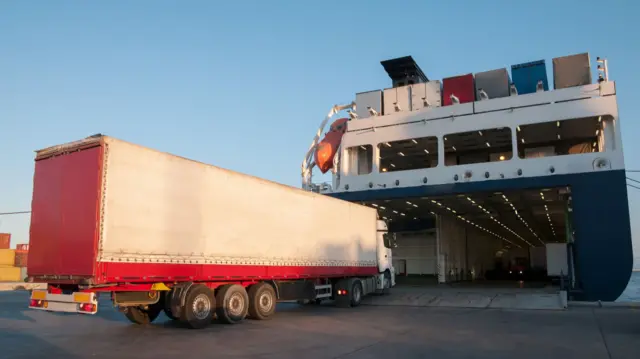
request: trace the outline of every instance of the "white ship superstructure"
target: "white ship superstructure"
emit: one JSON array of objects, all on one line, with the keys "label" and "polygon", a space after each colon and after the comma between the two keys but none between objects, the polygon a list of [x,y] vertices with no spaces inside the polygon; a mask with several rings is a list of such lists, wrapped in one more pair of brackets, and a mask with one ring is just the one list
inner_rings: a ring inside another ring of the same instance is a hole
[{"label": "white ship superstructure", "polygon": [[[430,81],[410,56],[381,62],[393,82],[391,88],[357,93],[352,103],[333,107],[321,125],[302,164],[302,186],[306,189],[376,207],[381,217],[389,222],[390,230],[404,231],[433,229],[436,234],[433,257],[416,265],[419,271],[445,277],[452,271],[442,251],[444,232],[437,232],[449,218],[495,239],[508,248],[527,249],[529,259],[532,252],[556,243],[564,243],[567,253],[566,274],[575,292],[587,299],[613,300],[624,289],[631,271],[631,245],[622,142],[615,83],[609,79],[607,61],[597,57],[597,77],[593,80],[589,53],[553,58],[553,89],[549,84],[544,60],[512,65],[510,74],[506,68]],[[331,172],[332,182],[312,183],[314,168],[318,172]],[[454,270],[470,271],[469,251],[465,250]],[[322,139],[323,128],[340,111],[347,115],[335,121]],[[606,271],[598,263],[599,274],[590,269],[595,260],[605,262]],[[483,265],[490,266],[490,260],[477,260]]]}]

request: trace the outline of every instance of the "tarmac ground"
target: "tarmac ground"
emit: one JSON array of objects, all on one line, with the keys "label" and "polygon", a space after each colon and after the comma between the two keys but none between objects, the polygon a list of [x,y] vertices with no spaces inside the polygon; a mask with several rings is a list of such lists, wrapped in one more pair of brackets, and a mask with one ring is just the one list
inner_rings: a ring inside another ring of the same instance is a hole
[{"label": "tarmac ground", "polygon": [[203,330],[187,329],[163,316],[150,326],[144,327],[131,324],[111,306],[108,298],[101,299],[99,312],[96,316],[51,313],[27,309],[28,291],[7,291],[0,294],[0,358],[8,359],[27,358],[67,359],[84,358],[208,358],[358,358],[493,358],[545,359],[594,358],[637,359],[640,352],[640,310],[631,308],[603,308],[571,307],[565,310],[530,310],[364,305],[356,308],[342,309],[327,305],[317,306],[282,303],[272,320],[262,321],[247,320],[237,325],[214,324]]}]

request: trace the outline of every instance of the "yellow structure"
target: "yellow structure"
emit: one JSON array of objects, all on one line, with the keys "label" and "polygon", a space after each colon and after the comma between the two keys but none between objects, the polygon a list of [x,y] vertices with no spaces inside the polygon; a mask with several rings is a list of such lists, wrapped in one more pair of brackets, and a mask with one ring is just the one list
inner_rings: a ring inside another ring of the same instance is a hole
[{"label": "yellow structure", "polygon": [[0,282],[18,282],[23,280],[23,278],[21,278],[21,269],[17,267],[11,266],[0,266]]},{"label": "yellow structure", "polygon": [[0,249],[0,266],[14,266],[15,260],[15,250],[13,249]]}]

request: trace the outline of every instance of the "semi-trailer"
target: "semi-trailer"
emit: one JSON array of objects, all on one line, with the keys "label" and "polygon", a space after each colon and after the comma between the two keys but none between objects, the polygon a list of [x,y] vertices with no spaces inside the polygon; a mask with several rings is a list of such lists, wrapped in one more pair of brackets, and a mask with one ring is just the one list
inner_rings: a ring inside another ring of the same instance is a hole
[{"label": "semi-trailer", "polygon": [[387,293],[396,284],[391,252],[395,239],[375,209],[191,160],[104,135],[94,135],[81,140],[36,150],[27,276],[29,282],[47,283],[47,290],[32,290],[29,307],[38,310],[92,314],[98,313],[98,295],[110,293],[113,304],[132,322],[144,325],[155,320],[161,312],[194,328],[204,328],[215,318],[224,323],[235,324],[247,318],[263,320],[273,316],[278,301],[318,302],[332,299],[338,307],[358,306],[366,294]]}]

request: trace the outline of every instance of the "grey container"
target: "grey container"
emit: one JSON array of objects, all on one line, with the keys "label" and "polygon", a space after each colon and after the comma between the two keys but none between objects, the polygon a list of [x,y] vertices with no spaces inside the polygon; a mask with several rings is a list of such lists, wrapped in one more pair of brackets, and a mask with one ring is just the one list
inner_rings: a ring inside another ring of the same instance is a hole
[{"label": "grey container", "polygon": [[506,68],[499,69],[476,73],[475,76],[475,81],[476,99],[480,100],[479,90],[481,89],[485,91],[489,97],[489,99],[505,97],[509,97],[510,95],[509,87],[510,83],[510,78]]},{"label": "grey container", "polygon": [[583,53],[579,54],[554,58],[553,61],[554,88],[557,89],[588,85],[592,83],[592,78],[590,62],[590,58],[588,53]]}]

